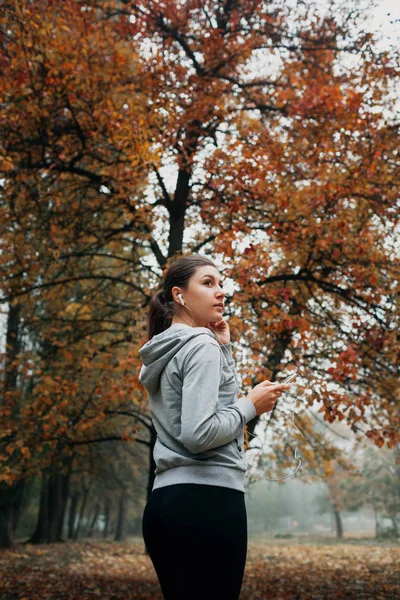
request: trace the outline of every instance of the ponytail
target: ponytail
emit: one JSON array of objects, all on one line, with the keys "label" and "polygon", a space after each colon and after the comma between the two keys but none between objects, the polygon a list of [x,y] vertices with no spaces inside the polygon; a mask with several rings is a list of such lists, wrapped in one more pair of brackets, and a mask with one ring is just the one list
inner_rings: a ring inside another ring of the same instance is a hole
[{"label": "ponytail", "polygon": [[149,305],[148,328],[148,339],[150,340],[153,336],[158,334],[170,327],[174,311],[172,293],[169,302],[166,298],[166,294],[165,290],[161,290],[155,294],[150,301]]}]

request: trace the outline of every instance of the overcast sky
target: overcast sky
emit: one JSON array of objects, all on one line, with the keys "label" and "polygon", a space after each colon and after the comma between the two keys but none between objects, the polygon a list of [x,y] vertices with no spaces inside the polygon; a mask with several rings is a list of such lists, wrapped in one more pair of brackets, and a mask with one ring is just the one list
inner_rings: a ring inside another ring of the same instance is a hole
[{"label": "overcast sky", "polygon": [[389,46],[396,43],[400,44],[400,0],[378,0],[377,6],[371,17],[371,30],[382,31],[386,39],[387,45]]}]

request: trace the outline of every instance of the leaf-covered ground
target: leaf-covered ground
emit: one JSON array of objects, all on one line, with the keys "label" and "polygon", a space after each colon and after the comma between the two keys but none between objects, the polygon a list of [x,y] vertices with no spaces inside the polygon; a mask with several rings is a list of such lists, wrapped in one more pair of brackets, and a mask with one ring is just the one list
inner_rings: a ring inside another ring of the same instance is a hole
[{"label": "leaf-covered ground", "polygon": [[[395,545],[327,544],[322,545],[287,542],[268,544],[262,541],[250,541],[245,575],[240,600],[339,600],[343,599],[360,600],[400,600],[400,547]],[[107,600],[162,599],[157,579],[149,558],[145,553],[142,540],[137,538],[133,542],[122,544],[96,541],[35,546],[19,545],[13,551],[0,551],[0,600],[6,600]]]}]

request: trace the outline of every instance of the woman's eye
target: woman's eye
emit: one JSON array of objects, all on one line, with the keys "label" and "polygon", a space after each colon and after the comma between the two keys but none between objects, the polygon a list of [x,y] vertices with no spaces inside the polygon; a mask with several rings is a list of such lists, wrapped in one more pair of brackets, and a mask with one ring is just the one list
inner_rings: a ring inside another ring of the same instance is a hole
[{"label": "woman's eye", "polygon": [[[213,283],[209,280],[204,283]],[[223,287],[224,286],[220,285],[221,289],[223,289]]]}]

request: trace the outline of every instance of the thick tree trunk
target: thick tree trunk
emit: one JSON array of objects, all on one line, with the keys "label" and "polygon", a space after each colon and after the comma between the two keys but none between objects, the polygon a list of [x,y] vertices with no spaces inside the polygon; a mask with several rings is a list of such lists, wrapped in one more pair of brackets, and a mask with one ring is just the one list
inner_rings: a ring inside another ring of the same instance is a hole
[{"label": "thick tree trunk", "polygon": [[[40,501],[39,514],[35,530],[30,541],[33,544],[46,543],[52,543],[62,541],[62,532],[68,495],[70,475],[71,471],[72,459],[68,459],[67,473],[58,472],[47,474],[43,474]],[[53,465],[53,471],[60,467]]]},{"label": "thick tree trunk", "polygon": [[118,506],[117,527],[116,525],[115,541],[123,541],[126,537],[126,495],[125,491],[122,491],[120,497]]},{"label": "thick tree trunk", "polygon": [[[2,404],[11,410],[11,414],[17,421],[18,417],[19,407],[17,400],[18,357],[20,349],[20,339],[19,332],[21,317],[21,310],[19,305],[15,302],[11,302],[9,308],[7,320],[6,345],[5,352],[4,375],[4,382],[3,393],[0,397]],[[4,484],[0,485],[0,548],[11,548],[14,544],[14,533],[17,525],[25,482],[16,480],[12,485]],[[10,461],[14,460],[11,456]]]},{"label": "thick tree trunk", "polygon": [[10,486],[3,484],[0,485],[0,548],[12,548],[14,544],[14,533],[17,525],[25,484],[23,481],[17,481],[16,483]]},{"label": "thick tree trunk", "polygon": [[80,495],[79,492],[74,492],[70,499],[69,513],[68,520],[68,531],[67,535],[68,539],[73,539],[74,537],[75,528],[77,512],[78,504]]},{"label": "thick tree trunk", "polygon": [[55,533],[58,539],[58,540],[62,540],[63,534],[63,528],[65,517],[69,492],[70,479],[72,471],[72,456],[68,465],[68,470],[65,476],[61,476],[59,483],[60,501],[60,505],[57,509],[58,515],[57,524],[57,528]]},{"label": "thick tree trunk", "polygon": [[45,543],[47,540],[47,533],[49,529],[49,525],[48,490],[48,483],[46,475],[42,474],[42,480],[40,497],[39,512],[35,530],[30,539],[30,543],[35,544],[41,543],[41,542]]}]

